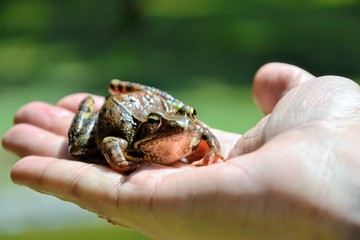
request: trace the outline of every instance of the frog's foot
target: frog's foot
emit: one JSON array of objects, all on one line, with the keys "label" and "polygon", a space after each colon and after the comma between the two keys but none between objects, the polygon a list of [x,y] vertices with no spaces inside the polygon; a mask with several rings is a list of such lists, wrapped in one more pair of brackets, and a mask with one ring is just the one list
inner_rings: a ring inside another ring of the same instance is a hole
[{"label": "frog's foot", "polygon": [[106,160],[112,169],[116,170],[117,171],[125,172],[132,171],[138,168],[139,166],[138,164],[127,160],[124,155],[124,151],[126,148],[128,144],[125,140],[120,138],[114,137],[107,137],[105,138],[104,138],[102,143],[101,150]]},{"label": "frog's foot", "polygon": [[218,153],[214,150],[213,150],[209,152],[201,159],[193,162],[189,165],[192,166],[196,167],[199,166],[205,166],[218,163],[224,162],[224,157],[219,153]]}]

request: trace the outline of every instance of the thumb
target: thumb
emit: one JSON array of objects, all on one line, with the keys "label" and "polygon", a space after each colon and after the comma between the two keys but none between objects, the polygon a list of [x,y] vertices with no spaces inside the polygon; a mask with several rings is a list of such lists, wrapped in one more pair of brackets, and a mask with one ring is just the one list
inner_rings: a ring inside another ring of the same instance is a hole
[{"label": "thumb", "polygon": [[260,68],[257,72],[254,78],[253,87],[253,93],[255,101],[259,106],[264,113],[267,114],[271,113],[274,107],[277,103],[288,91],[296,86],[314,78],[314,76],[306,71],[298,67],[292,65],[281,63],[268,63]]},{"label": "thumb", "polygon": [[263,145],[265,140],[264,137],[264,128],[265,128],[271,113],[274,107],[285,94],[294,87],[314,78],[314,76],[301,68],[292,65],[281,63],[268,63],[259,69],[254,78],[253,91],[254,98],[257,103],[265,114],[269,114],[261,120],[258,124],[243,135],[235,145],[229,157],[233,157],[254,151]]}]

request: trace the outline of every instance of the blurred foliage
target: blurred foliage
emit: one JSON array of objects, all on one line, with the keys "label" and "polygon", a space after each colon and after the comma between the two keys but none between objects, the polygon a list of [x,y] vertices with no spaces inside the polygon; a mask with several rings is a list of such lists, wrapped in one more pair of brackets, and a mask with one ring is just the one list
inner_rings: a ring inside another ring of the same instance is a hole
[{"label": "blurred foliage", "polygon": [[278,61],[289,62],[303,67],[317,75],[328,74],[344,75],[353,78],[359,76],[357,61],[360,54],[360,17],[359,12],[360,2],[353,0],[299,0],[290,2],[282,0],[263,1],[259,0],[226,1],[214,0],[179,0],[175,1],[155,0],[109,0],[105,2],[78,0],[80,1],[2,0],[0,8],[0,80],[6,86],[31,84],[70,85],[69,90],[75,91],[90,91],[104,94],[106,90],[104,82],[116,77],[167,88],[184,88],[203,85],[209,78],[233,85],[250,84],[252,76],[259,66],[270,61]]},{"label": "blurred foliage", "polygon": [[89,228],[76,227],[72,226],[65,230],[63,229],[40,229],[29,231],[24,232],[20,234],[14,234],[2,235],[0,232],[0,239],[13,240],[61,240],[65,239],[88,240],[94,240],[98,239],[115,240],[119,239],[132,240],[147,240],[148,238],[143,236],[135,231],[128,229],[111,226],[101,226]]}]

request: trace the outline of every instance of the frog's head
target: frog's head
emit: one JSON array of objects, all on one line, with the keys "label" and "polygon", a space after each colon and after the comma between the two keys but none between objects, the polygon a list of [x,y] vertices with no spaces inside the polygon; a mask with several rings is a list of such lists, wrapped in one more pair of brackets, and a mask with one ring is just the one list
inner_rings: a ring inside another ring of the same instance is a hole
[{"label": "frog's head", "polygon": [[196,113],[195,109],[189,106],[183,106],[175,112],[169,113],[161,113],[153,112],[148,115],[147,120],[142,123],[139,129],[134,146],[135,149],[139,149],[150,158],[156,158],[158,162],[165,164],[173,162],[190,154],[193,148],[198,142],[198,128],[196,124]]},{"label": "frog's head", "polygon": [[196,118],[196,114],[197,114],[195,109],[189,106],[184,105],[175,112],[167,113],[156,113],[154,112],[149,114],[145,123],[146,127],[148,131],[147,135],[170,135],[186,131],[196,130],[196,123],[195,125]]}]

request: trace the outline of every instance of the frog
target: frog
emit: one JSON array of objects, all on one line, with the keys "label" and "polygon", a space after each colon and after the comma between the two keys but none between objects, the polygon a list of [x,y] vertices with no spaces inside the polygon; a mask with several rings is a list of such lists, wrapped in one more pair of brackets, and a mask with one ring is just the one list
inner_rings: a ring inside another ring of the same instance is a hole
[{"label": "frog", "polygon": [[100,157],[100,161],[110,166],[113,170],[123,172],[132,172],[145,164],[155,163],[163,165],[170,165],[180,160],[189,159],[202,145],[206,149],[199,152],[204,152],[200,158],[188,163],[192,166],[202,166],[222,162],[224,159],[220,152],[220,145],[218,140],[206,124],[197,119],[197,113],[195,109],[167,93],[156,88],[136,83],[113,79],[108,86],[109,95],[105,98],[105,102],[99,110],[94,111],[94,98],[89,95],[82,100],[71,124],[68,134],[68,152],[71,157],[82,160],[90,159],[94,156]]}]

